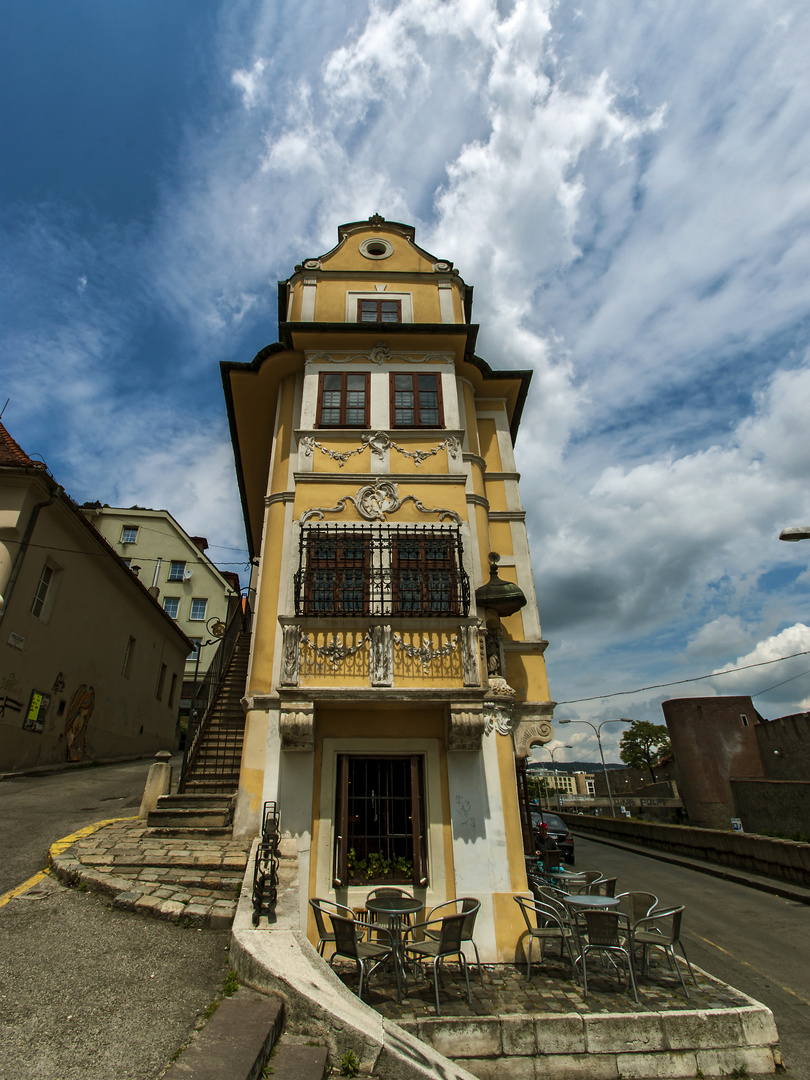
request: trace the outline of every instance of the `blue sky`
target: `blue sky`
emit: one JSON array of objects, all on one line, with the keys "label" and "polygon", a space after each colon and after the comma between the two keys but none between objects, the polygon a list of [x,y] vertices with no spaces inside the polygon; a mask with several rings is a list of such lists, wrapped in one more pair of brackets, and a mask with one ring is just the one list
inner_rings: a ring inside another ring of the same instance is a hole
[{"label": "blue sky", "polygon": [[[400,0],[340,3],[182,0],[111,4],[106,0],[41,1],[8,9],[0,49],[3,154],[0,169],[1,354],[3,422],[29,453],[41,455],[74,499],[168,508],[190,532],[208,535],[216,562],[242,570],[246,556],[218,367],[222,359],[249,360],[276,336],[276,283],[304,258],[332,248],[338,223],[379,214],[416,225],[419,245],[453,262],[475,289],[480,352],[494,367],[533,367],[535,376],[517,445],[552,692],[561,717],[594,721],[624,715],[661,722],[660,700],[696,693],[749,693],[768,718],[810,706],[810,656],[694,683],[585,702],[575,701],[765,661],[810,649],[810,544],[779,544],[780,527],[810,522],[810,360],[810,72],[805,57],[810,11],[800,0],[596,0],[580,6],[543,0]],[[593,753],[589,728],[564,728],[571,759]]]}]

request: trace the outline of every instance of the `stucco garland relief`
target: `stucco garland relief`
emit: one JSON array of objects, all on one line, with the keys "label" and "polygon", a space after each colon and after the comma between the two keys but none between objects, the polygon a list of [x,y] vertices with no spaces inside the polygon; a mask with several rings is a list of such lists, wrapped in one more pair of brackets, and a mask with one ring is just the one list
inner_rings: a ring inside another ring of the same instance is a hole
[{"label": "stucco garland relief", "polygon": [[342,353],[331,353],[323,351],[307,353],[307,362],[323,362],[336,364],[349,363],[359,361],[370,362],[378,366],[389,363],[404,363],[419,364],[424,363],[449,364],[453,362],[453,358],[450,353],[442,352],[429,352],[418,354],[405,354],[392,352],[389,344],[384,341],[379,341],[368,351],[356,354]]},{"label": "stucco garland relief", "polygon": [[305,646],[312,650],[320,660],[325,660],[331,664],[333,671],[337,671],[342,662],[346,659],[354,655],[362,649],[368,649],[371,638],[367,632],[355,646],[344,646],[342,634],[334,634],[326,646],[319,646],[306,633],[300,632],[300,644]]},{"label": "stucco garland relief", "polygon": [[310,457],[315,449],[337,462],[340,468],[354,456],[359,456],[367,449],[382,460],[386,450],[392,449],[413,460],[417,467],[425,460],[435,455],[442,449],[446,449],[451,459],[456,460],[461,450],[460,440],[455,436],[449,436],[441,443],[427,451],[418,450],[410,451],[396,443],[384,432],[379,431],[371,435],[365,434],[361,436],[362,446],[343,452],[334,451],[323,445],[312,436],[302,436],[299,441],[299,448],[305,457]]},{"label": "stucco garland relief", "polygon": [[428,674],[430,666],[434,660],[448,655],[456,650],[459,640],[458,635],[454,635],[449,642],[437,649],[433,649],[427,641],[420,639],[420,645],[416,646],[405,643],[398,633],[393,633],[393,643],[409,657],[418,661],[422,666],[424,673]]},{"label": "stucco garland relief", "polygon": [[401,499],[398,494],[398,485],[387,481],[377,481],[376,483],[362,486],[354,496],[348,495],[341,498],[333,508],[313,508],[305,512],[300,519],[302,524],[310,519],[322,520],[326,514],[341,513],[345,508],[347,503],[353,504],[359,515],[366,520],[386,520],[386,515],[396,513],[405,502],[412,501],[419,513],[430,514],[439,514],[439,520],[450,519],[461,525],[461,517],[454,511],[444,508],[427,508],[412,494]]}]

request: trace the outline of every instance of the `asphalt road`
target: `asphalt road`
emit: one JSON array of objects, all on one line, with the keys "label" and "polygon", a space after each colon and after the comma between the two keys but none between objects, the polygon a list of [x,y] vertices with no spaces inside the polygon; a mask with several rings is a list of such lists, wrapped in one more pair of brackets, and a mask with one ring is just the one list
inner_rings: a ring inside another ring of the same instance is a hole
[{"label": "asphalt road", "polygon": [[770,1008],[776,1020],[789,1080],[810,1080],[810,906],[632,852],[576,836],[576,868],[600,870],[608,876],[617,876],[617,891],[652,891],[663,905],[685,905],[682,936],[690,961]]},{"label": "asphalt road", "polygon": [[[197,931],[111,909],[106,898],[65,888],[48,876],[29,891],[0,907],[0,1080],[155,1080],[193,1033],[207,1005],[216,997],[228,972],[229,932]],[[4,850],[0,868],[0,896],[45,868],[48,847],[57,839],[101,819],[136,815],[149,767],[149,760],[0,782],[0,833]]]},{"label": "asphalt road", "polygon": [[[0,834],[3,838],[3,857],[0,863],[0,895],[20,884],[46,866],[48,849],[53,842],[101,819],[135,816],[138,812],[149,769],[154,759],[144,760],[111,765],[74,768],[56,773],[20,776],[0,781]],[[181,757],[172,759],[177,773]]]}]

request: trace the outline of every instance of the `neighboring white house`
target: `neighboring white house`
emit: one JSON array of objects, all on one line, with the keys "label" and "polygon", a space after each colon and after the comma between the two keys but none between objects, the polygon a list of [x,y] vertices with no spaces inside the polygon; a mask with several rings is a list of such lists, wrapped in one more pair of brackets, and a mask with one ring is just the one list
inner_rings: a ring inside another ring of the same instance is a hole
[{"label": "neighboring white house", "polygon": [[220,571],[206,555],[208,544],[206,538],[188,535],[168,511],[140,508],[115,508],[98,504],[85,504],[81,510],[158,601],[165,612],[172,617],[194,646],[186,660],[180,711],[187,712],[196,679],[203,677],[214,654],[216,638],[211,630],[219,622],[226,623],[239,601],[240,587],[238,574]]}]

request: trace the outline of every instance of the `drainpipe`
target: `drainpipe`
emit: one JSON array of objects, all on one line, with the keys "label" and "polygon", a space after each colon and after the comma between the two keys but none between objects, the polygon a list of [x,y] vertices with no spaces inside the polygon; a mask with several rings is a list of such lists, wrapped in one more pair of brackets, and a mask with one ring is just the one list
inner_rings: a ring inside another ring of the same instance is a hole
[{"label": "drainpipe", "polygon": [[8,608],[8,604],[16,582],[20,572],[41,510],[52,504],[64,490],[60,484],[55,489],[47,500],[42,501],[33,507],[8,583],[5,594],[0,600],[0,623]]},{"label": "drainpipe", "polygon": [[153,588],[157,587],[158,583],[159,573],[162,561],[162,557],[157,557],[156,562],[152,585]]}]

